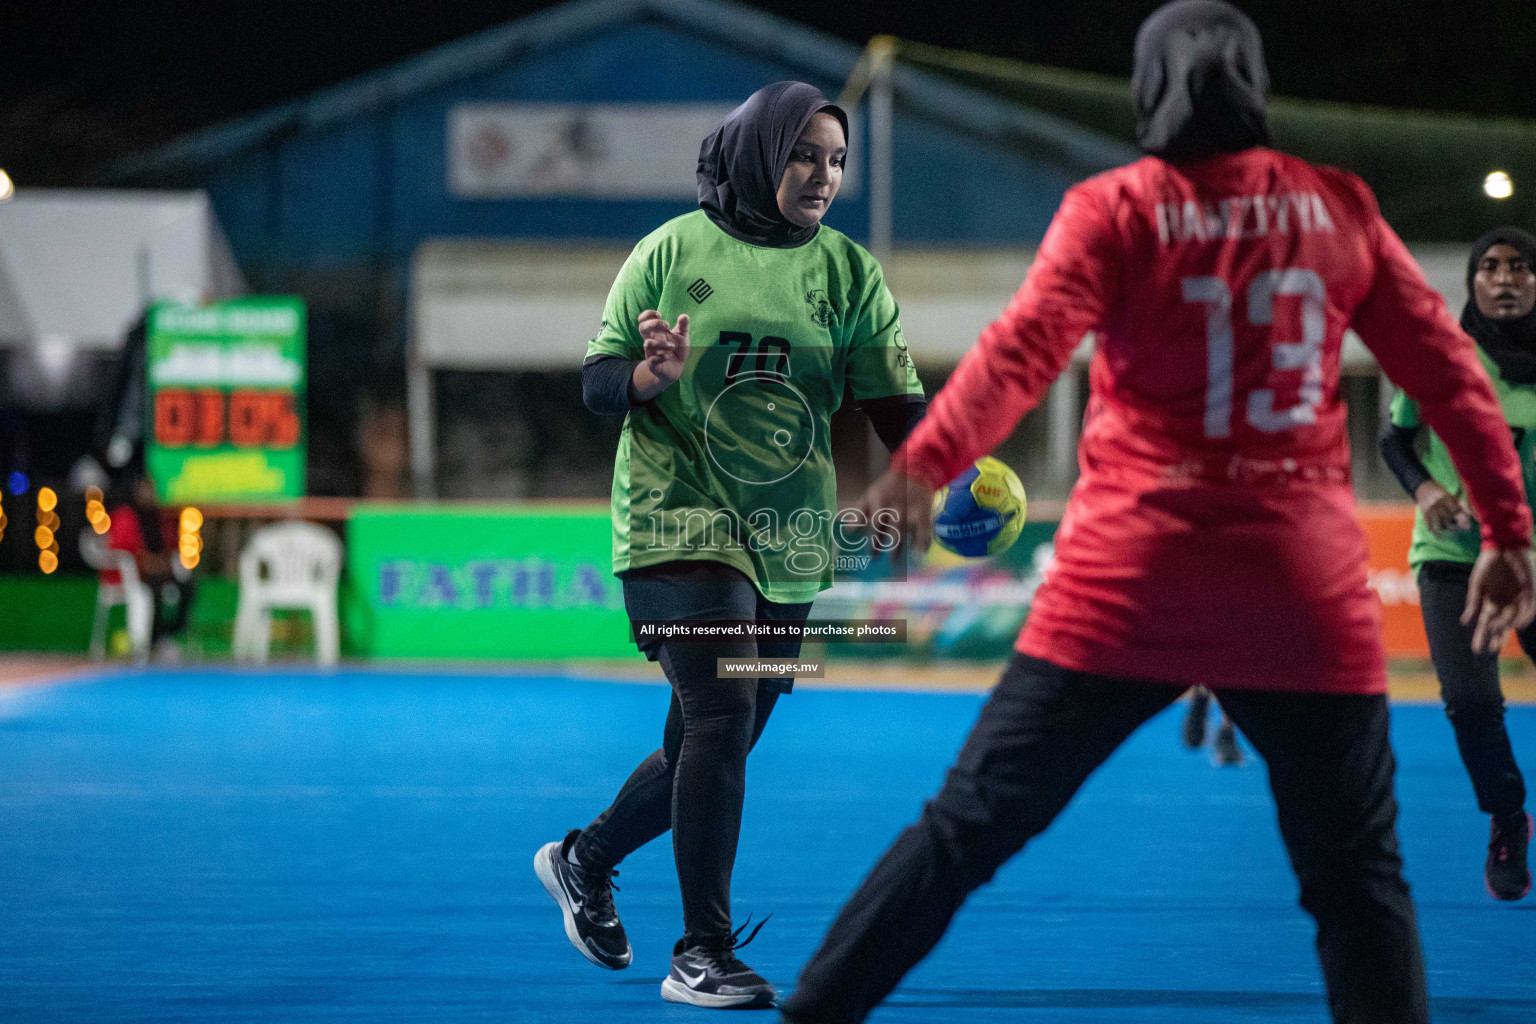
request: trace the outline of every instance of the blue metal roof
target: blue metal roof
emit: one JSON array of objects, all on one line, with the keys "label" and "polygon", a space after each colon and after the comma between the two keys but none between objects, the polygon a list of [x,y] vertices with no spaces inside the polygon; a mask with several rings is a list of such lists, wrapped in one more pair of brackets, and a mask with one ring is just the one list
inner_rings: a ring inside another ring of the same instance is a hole
[{"label": "blue metal roof", "polygon": [[[573,0],[567,4],[479,33],[266,111],[181,138],[162,147],[120,160],[106,171],[105,182],[115,184],[158,182],[229,161],[267,144],[316,131],[395,106],[420,94],[489,73],[517,60],[547,52],[612,28],[640,21],[660,22],[683,30],[698,38],[748,49],[767,59],[776,59],[822,79],[845,80],[858,59],[861,49],[834,37],[726,0]],[[1023,148],[1079,177],[1134,160],[1139,154],[1125,144],[1062,119],[908,67],[897,66],[893,78],[897,101],[911,112],[996,143]]]}]

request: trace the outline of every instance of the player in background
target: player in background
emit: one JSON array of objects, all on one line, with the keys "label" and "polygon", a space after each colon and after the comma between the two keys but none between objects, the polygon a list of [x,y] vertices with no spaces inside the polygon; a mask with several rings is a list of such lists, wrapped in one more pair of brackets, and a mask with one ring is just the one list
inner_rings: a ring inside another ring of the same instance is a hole
[{"label": "player in background", "polygon": [[[810,85],[781,81],[756,92],[703,143],[698,166],[699,210],[668,222],[637,244],[610,291],[600,332],[590,345],[583,373],[584,400],[593,411],[627,414],[618,449],[613,490],[614,562],[631,620],[806,620],[814,596],[832,583],[836,492],[828,421],[848,390],[870,417],[878,435],[893,451],[927,408],[880,267],[864,249],[820,222],[841,184],[848,143],[846,114]],[[717,658],[796,658],[799,641],[732,640],[692,643],[636,637],[641,650],[663,667],[673,693],[660,747],[635,769],[611,805],[588,826],[540,849],[534,867],[564,915],[567,936],[590,961],[613,970],[629,966],[632,952],[614,907],[610,879],[625,856],[671,829],[685,927],[661,993],[669,1000],[709,1007],[769,1006],[777,996],[770,984],[735,957],[741,933],[731,927],[730,882],[743,809],[746,757],[792,678],[718,678]]]},{"label": "player in background", "polygon": [[[1400,392],[1392,403],[1390,421],[1382,437],[1382,456],[1417,506],[1409,564],[1416,572],[1424,623],[1447,714],[1481,810],[1492,817],[1484,883],[1496,899],[1518,900],[1531,890],[1531,875],[1526,862],[1533,820],[1524,808],[1525,786],[1506,731],[1497,653],[1472,651],[1469,627],[1461,622],[1470,574],[1479,554],[1479,537],[1471,510],[1464,503],[1466,490],[1444,444],[1435,433],[1423,429],[1418,403]],[[1468,298],[1461,315],[1461,326],[1477,343],[1477,353],[1491,378],[1525,470],[1524,484],[1528,502],[1536,495],[1536,314],[1536,238],[1514,227],[1490,230],[1473,244],[1467,271]],[[1536,652],[1536,628],[1526,628],[1516,634],[1528,656]]]},{"label": "player in background", "polygon": [[1267,78],[1258,31],[1245,15],[1218,0],[1179,0],[1154,12],[1137,33],[1133,87],[1143,159],[1070,188],[1017,295],[967,355],[861,507],[900,509],[912,544],[928,544],[930,494],[974,459],[992,450],[1041,398],[1088,330],[1097,337],[1077,481],[1057,534],[1054,566],[1038,592],[1013,657],[941,788],[845,905],[784,1008],[786,1022],[832,1024],[860,1021],[937,942],[968,895],[1059,814],[1086,779],[1133,731],[1195,684],[1211,688],[1267,764],[1281,829],[1315,937],[1334,1020],[1423,1024],[1429,1018],[1419,933],[1399,854],[1379,603],[1367,587],[1365,539],[1356,517],[1338,369],[1343,331],[1352,325],[1446,443],[1478,509],[1484,543],[1470,578],[1466,615],[1477,651],[1491,650],[1532,616],[1529,512],[1508,430],[1475,352],[1356,177],[1266,149]]}]

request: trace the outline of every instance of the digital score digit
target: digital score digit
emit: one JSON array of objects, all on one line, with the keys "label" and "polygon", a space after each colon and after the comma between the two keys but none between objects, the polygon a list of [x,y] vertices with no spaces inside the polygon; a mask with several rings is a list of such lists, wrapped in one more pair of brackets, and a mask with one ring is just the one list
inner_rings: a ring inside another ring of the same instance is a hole
[{"label": "digital score digit", "polygon": [[161,389],[155,396],[154,420],[155,442],[169,449],[189,447],[211,448],[226,444],[241,448],[292,449],[300,442],[300,422],[293,392],[255,389],[237,389],[227,393],[218,389]]}]

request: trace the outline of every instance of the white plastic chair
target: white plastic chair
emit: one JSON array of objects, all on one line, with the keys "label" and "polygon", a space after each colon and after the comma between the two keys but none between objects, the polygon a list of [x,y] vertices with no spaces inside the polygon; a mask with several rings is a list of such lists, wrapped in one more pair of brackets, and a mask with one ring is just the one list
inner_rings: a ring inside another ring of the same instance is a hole
[{"label": "white plastic chair", "polygon": [[240,556],[239,573],[240,578],[233,646],[235,659],[266,663],[271,641],[271,610],[276,609],[307,609],[313,618],[317,663],[334,666],[339,658],[339,622],[337,592],[342,559],[342,544],[333,532],[309,522],[286,522],[263,527],[251,536]]},{"label": "white plastic chair", "polygon": [[136,560],[132,553],[110,549],[106,538],[87,528],[81,532],[79,549],[86,564],[99,572],[116,570],[120,583],[99,582],[90,645],[91,658],[96,661],[104,661],[106,654],[107,626],[111,609],[118,606],[126,607],[127,628],[134,662],[142,664],[148,661],[154,614],[153,596],[149,586],[141,581]]}]

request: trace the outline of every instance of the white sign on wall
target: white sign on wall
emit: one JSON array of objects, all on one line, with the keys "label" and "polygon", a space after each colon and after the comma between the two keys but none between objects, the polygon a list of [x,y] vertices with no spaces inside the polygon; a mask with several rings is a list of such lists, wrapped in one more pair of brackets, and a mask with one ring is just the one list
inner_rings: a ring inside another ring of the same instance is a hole
[{"label": "white sign on wall", "polygon": [[[686,200],[696,198],[696,171],[700,144],[735,107],[731,104],[493,104],[456,104],[448,113],[447,148],[449,190],[457,197],[475,199],[562,197]],[[851,160],[841,190],[845,196],[856,190]]]}]

